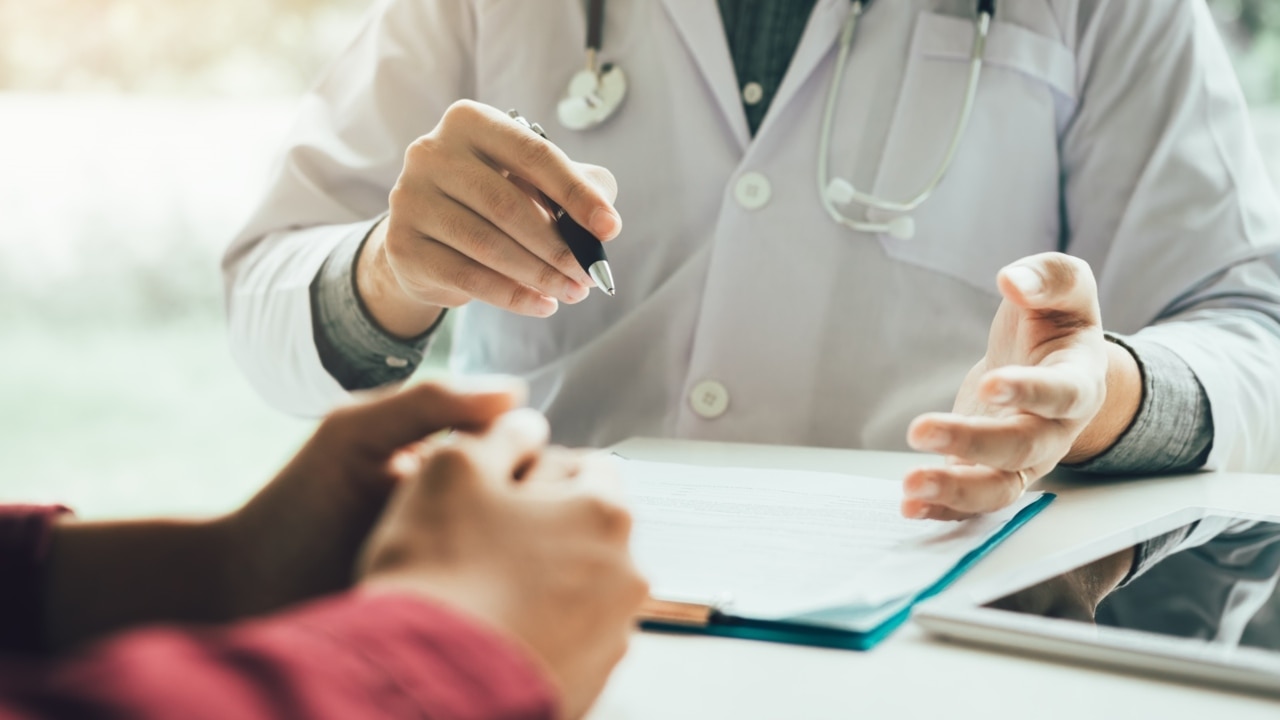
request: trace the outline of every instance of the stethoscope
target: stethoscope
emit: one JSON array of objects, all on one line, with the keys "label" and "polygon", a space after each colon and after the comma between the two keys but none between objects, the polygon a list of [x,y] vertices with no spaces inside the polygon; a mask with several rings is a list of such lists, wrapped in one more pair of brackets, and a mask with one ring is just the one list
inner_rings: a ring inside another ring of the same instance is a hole
[{"label": "stethoscope", "polygon": [[[972,115],[982,72],[987,41],[995,11],[995,0],[977,0],[969,78],[960,116],[941,165],[922,190],[908,201],[892,201],[858,190],[849,180],[829,176],[829,156],[835,110],[858,23],[869,0],[854,0],[842,30],[835,70],[828,91],[820,132],[817,179],[822,205],[835,222],[859,232],[886,235],[903,240],[914,238],[916,228],[912,213],[929,199],[950,170]],[[559,103],[558,114],[561,124],[568,129],[582,131],[599,126],[615,114],[625,100],[627,88],[626,78],[620,67],[612,63],[599,64],[604,22],[604,0],[588,0],[586,49],[587,67],[572,78],[565,98]],[[898,216],[886,222],[852,219],[838,208],[852,203]]]}]

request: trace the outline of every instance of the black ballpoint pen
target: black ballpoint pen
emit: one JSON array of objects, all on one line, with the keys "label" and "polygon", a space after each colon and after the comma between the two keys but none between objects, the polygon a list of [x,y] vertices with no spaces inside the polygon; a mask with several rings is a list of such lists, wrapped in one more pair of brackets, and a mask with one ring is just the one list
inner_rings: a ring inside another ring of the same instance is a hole
[{"label": "black ballpoint pen", "polygon": [[[543,193],[543,200],[549,207],[561,236],[572,252],[579,264],[605,293],[612,296],[617,294],[610,266],[601,241],[571,218],[567,212]],[[512,118],[549,142],[546,134],[539,124],[530,122],[513,109],[507,113]]]}]

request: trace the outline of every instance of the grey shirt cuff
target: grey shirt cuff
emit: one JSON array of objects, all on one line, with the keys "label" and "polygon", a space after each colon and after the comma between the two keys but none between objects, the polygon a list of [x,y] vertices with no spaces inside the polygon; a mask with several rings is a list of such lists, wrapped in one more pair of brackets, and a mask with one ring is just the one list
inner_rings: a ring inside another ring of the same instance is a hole
[{"label": "grey shirt cuff", "polygon": [[314,340],[323,366],[346,390],[353,391],[373,388],[406,380],[414,373],[426,354],[433,334],[443,320],[444,312],[432,327],[416,338],[401,340],[383,330],[370,315],[356,291],[356,263],[364,243],[381,218],[361,225],[337,246],[322,266],[310,286]]},{"label": "grey shirt cuff", "polygon": [[1191,471],[1204,466],[1212,447],[1214,430],[1209,400],[1201,384],[1189,366],[1174,352],[1159,344],[1136,337],[1124,338],[1108,335],[1109,340],[1126,348],[1135,358],[1142,372],[1143,395],[1140,407],[1133,422],[1112,448],[1096,458],[1080,465],[1068,466],[1077,471],[1098,474],[1153,474]]}]

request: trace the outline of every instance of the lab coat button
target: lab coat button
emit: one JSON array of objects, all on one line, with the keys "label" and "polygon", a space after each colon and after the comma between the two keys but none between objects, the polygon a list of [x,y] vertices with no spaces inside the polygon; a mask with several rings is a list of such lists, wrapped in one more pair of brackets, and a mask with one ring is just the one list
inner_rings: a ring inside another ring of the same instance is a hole
[{"label": "lab coat button", "polygon": [[720,417],[727,411],[729,403],[729,393],[724,385],[716,381],[709,380],[698,383],[693,389],[690,395],[690,402],[693,409],[697,414],[706,419],[714,419]]},{"label": "lab coat button", "polygon": [[743,99],[746,104],[753,107],[763,99],[764,91],[762,86],[757,82],[749,82],[743,88]]},{"label": "lab coat button", "polygon": [[771,186],[767,178],[759,173],[751,172],[741,176],[735,187],[735,198],[742,207],[752,210],[761,208],[767,204],[771,197]]}]

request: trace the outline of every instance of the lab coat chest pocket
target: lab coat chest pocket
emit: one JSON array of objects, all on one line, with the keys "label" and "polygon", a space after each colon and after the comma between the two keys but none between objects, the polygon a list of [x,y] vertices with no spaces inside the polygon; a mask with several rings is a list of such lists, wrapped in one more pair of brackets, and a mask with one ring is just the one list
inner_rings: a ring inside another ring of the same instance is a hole
[{"label": "lab coat chest pocket", "polygon": [[[918,231],[913,239],[878,238],[889,256],[944,273],[995,293],[995,273],[1005,264],[1028,255],[1058,249],[1061,234],[1059,137],[1075,108],[1076,67],[1074,55],[1058,41],[1016,25],[996,21],[992,26],[974,110],[950,171],[931,198],[912,214]],[[961,115],[969,78],[974,31],[971,20],[922,12],[918,19],[900,92],[874,186],[876,195],[896,202],[917,196],[941,166]],[[868,217],[882,222],[894,216],[872,209]]]}]

